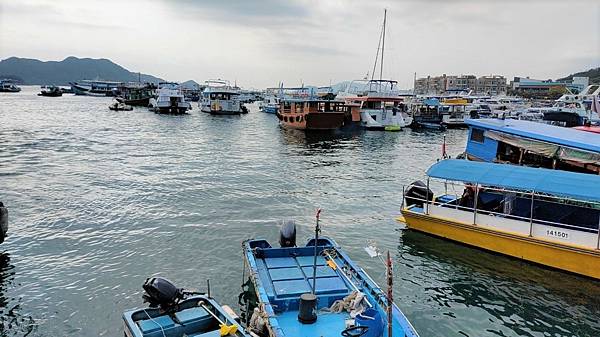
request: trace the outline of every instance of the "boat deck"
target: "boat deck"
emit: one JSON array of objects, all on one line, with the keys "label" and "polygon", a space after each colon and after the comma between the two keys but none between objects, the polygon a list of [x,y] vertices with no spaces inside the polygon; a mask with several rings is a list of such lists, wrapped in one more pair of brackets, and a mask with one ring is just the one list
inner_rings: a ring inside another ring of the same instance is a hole
[{"label": "boat deck", "polygon": [[[289,301],[296,302],[296,307],[299,297],[304,293],[308,293],[312,291],[313,265],[314,256],[300,255],[305,252],[296,252],[298,255],[286,256],[279,256],[278,251],[287,253],[291,250],[278,249],[274,248],[269,251],[277,257],[265,257],[257,259],[257,265],[260,277],[268,297],[271,303],[277,305],[284,301]],[[351,288],[337,271],[328,266],[324,258],[320,256],[317,259],[316,290],[316,294],[319,299],[319,307],[327,306],[334,301],[342,298],[351,292]],[[313,248],[298,248],[294,250],[310,250]]]},{"label": "boat deck", "polygon": [[313,337],[317,336],[326,337],[340,337],[340,332],[345,329],[345,320],[350,318],[347,313],[318,313],[318,321],[314,324],[303,324],[299,322],[297,317],[298,313],[297,311],[289,311],[278,315],[277,318],[281,326],[285,326],[286,336],[305,337]]},{"label": "boat deck", "polygon": [[[303,324],[297,320],[300,295],[312,292],[314,247],[310,241],[305,247],[283,248],[273,248],[265,240],[257,240],[250,243],[247,252],[251,269],[255,270],[255,282],[260,301],[266,305],[265,310],[269,317],[270,325],[275,337],[338,337],[347,326],[347,321],[351,319],[349,312],[333,313],[328,310],[335,301],[341,300],[357,289],[363,293],[369,304],[380,314],[381,324],[374,322],[374,329],[381,329],[381,332],[373,332],[376,336],[386,337],[388,332],[384,330],[385,311],[377,297],[384,295],[380,288],[369,279],[367,275],[358,267],[328,238],[319,241],[316,274],[317,320],[314,324]],[[393,306],[393,326],[394,336],[418,336],[398,308]]]}]

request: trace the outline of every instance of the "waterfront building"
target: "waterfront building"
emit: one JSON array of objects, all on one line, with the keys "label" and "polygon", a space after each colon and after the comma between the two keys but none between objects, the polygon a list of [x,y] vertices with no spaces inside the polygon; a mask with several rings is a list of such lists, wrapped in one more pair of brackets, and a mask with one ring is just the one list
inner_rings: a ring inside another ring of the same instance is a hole
[{"label": "waterfront building", "polygon": [[416,79],[414,84],[415,94],[427,95],[436,94],[442,94],[448,91],[471,91],[475,93],[489,95],[501,95],[506,93],[506,77],[498,75],[493,75],[477,77],[474,75],[461,75],[459,76],[442,74],[442,76],[428,76],[424,78]]},{"label": "waterfront building", "polygon": [[512,94],[533,98],[551,98],[555,99],[568,92],[576,93],[580,92],[589,85],[589,77],[573,77],[572,82],[561,82],[550,80],[542,80],[532,79],[528,77],[514,77],[513,81],[511,81],[509,87]]}]

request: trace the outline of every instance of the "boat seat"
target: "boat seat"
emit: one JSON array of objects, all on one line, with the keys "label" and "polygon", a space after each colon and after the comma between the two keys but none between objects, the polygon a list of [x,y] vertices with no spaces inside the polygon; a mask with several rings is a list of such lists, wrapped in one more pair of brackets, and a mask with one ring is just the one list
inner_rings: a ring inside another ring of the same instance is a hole
[{"label": "boat seat", "polygon": [[194,307],[177,312],[175,315],[177,319],[183,328],[183,332],[188,335],[198,331],[204,331],[210,328],[212,324],[215,324],[211,315],[202,308]]},{"label": "boat seat", "polygon": [[151,319],[141,320],[137,322],[138,325],[144,337],[162,337],[165,335],[169,336],[176,335],[180,335],[184,332],[176,331],[181,329],[181,326],[175,324],[175,323],[168,315],[163,315]]},{"label": "boat seat", "polygon": [[297,266],[293,266],[295,267],[283,268],[269,269],[268,271],[272,281],[290,280],[299,279],[305,278],[301,271]]}]

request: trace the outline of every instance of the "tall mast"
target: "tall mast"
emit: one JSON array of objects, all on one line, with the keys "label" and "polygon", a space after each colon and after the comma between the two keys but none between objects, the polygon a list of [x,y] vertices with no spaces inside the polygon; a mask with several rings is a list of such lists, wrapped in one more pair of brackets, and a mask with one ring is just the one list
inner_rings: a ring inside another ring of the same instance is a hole
[{"label": "tall mast", "polygon": [[380,69],[380,80],[384,79],[383,78],[382,74],[383,76],[384,58],[385,41],[386,27],[386,23],[387,9],[384,9],[384,19],[383,23],[382,42],[381,60]]}]

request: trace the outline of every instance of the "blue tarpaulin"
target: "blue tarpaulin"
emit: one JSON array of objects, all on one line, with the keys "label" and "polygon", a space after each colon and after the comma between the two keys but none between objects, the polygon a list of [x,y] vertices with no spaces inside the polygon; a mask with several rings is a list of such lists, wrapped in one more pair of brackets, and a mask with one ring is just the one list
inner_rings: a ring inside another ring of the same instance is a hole
[{"label": "blue tarpaulin", "polygon": [[566,146],[596,153],[600,153],[600,134],[563,127],[530,121],[509,119],[504,120],[500,119],[471,119],[465,121],[469,126],[486,130],[492,130],[500,132],[558,145]]},{"label": "blue tarpaulin", "polygon": [[428,176],[441,179],[466,182],[525,191],[531,191],[572,198],[584,201],[591,201],[600,202],[600,176],[592,174],[579,173],[557,170],[519,166],[513,165],[481,162],[453,159],[447,159],[439,162],[431,166],[427,172]]}]

